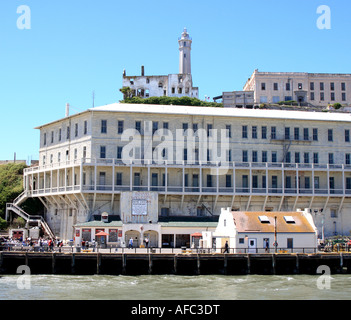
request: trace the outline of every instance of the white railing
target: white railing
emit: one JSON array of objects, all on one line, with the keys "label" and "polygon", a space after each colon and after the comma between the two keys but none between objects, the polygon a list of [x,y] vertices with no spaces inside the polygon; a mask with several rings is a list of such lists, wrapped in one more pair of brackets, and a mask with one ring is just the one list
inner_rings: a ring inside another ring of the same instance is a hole
[{"label": "white railing", "polygon": [[204,168],[208,167],[212,168],[215,167],[233,169],[233,168],[242,169],[248,168],[255,169],[279,169],[283,170],[286,169],[290,170],[294,169],[327,171],[328,170],[351,170],[351,165],[341,164],[326,164],[304,163],[293,163],[271,162],[247,162],[225,161],[209,161],[187,160],[189,161],[181,160],[176,161],[166,160],[149,160],[145,159],[139,160],[124,160],[112,158],[103,159],[95,158],[87,158],[78,160],[65,161],[57,163],[47,164],[35,167],[29,167],[24,170],[25,174],[35,173],[41,171],[49,171],[55,169],[62,169],[70,167],[83,165],[84,166],[113,166],[128,167],[132,165],[135,167],[142,166],[174,167],[200,167]]}]

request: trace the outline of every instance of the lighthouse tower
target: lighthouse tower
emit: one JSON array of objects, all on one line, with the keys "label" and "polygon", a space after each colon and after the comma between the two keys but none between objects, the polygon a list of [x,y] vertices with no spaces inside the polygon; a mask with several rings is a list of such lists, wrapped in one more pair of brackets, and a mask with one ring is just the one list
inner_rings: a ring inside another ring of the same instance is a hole
[{"label": "lighthouse tower", "polygon": [[180,38],[178,39],[180,56],[179,63],[179,74],[191,74],[191,47],[192,41],[188,33],[186,28],[184,28],[184,30]]}]

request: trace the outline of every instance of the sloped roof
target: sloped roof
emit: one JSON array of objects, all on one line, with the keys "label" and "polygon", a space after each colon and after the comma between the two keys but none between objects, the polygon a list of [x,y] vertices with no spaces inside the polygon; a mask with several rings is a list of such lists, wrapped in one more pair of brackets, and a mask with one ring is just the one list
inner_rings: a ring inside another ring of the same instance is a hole
[{"label": "sloped roof", "polygon": [[[254,232],[275,233],[275,215],[277,218],[277,232],[282,233],[314,233],[315,231],[313,227],[309,222],[302,212],[247,212],[233,211],[232,215],[238,232]],[[287,223],[283,216],[292,217],[295,223]],[[262,216],[266,216],[269,223],[262,223],[259,217]]]}]

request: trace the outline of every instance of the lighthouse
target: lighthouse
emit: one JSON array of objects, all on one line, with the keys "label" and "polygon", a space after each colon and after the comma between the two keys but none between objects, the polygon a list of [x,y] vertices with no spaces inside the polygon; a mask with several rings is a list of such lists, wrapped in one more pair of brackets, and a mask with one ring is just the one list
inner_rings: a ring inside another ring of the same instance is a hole
[{"label": "lighthouse", "polygon": [[184,28],[184,30],[181,36],[178,40],[179,46],[179,74],[191,74],[191,48],[192,40],[188,33],[186,28]]}]

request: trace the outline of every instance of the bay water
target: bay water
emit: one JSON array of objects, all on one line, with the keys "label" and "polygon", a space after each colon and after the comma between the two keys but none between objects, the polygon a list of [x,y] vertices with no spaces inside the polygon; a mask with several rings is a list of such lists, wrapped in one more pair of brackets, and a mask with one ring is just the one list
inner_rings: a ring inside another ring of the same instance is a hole
[{"label": "bay water", "polygon": [[170,275],[114,276],[99,275],[89,276],[59,275],[31,275],[24,279],[19,275],[0,275],[0,300],[71,300],[75,299],[84,300],[282,300],[348,300],[351,296],[351,275],[337,274],[324,279],[319,275],[245,275],[235,276],[213,275],[188,276]]}]

